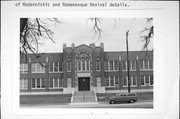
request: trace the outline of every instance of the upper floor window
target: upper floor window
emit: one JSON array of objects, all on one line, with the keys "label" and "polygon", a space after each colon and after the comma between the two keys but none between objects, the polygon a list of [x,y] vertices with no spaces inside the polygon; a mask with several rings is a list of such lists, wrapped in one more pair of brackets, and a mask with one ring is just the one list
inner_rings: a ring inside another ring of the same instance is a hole
[{"label": "upper floor window", "polygon": [[90,70],[90,60],[88,59],[86,59],[86,70]]},{"label": "upper floor window", "polygon": [[99,71],[101,70],[101,63],[98,59],[98,61],[96,61],[96,70]]},{"label": "upper floor window", "polygon": [[38,63],[32,63],[32,73],[45,73],[45,64],[43,62],[42,64]]},{"label": "upper floor window", "polygon": [[90,69],[90,60],[87,58],[81,58],[77,60],[77,70],[80,71],[89,71]]},{"label": "upper floor window", "polygon": [[28,64],[26,63],[21,63],[20,66],[20,73],[28,73]]},{"label": "upper floor window", "polygon": [[132,70],[136,70],[136,60],[131,61],[132,65],[131,64],[132,67],[131,68]]},{"label": "upper floor window", "polygon": [[[129,70],[136,70],[136,60],[129,60]],[[122,66],[123,64],[122,69],[122,70],[126,71],[127,69],[127,61],[123,61],[122,64],[123,62]]]},{"label": "upper floor window", "polygon": [[118,70],[119,66],[118,65],[118,61],[114,61],[114,69],[117,70]]},{"label": "upper floor window", "polygon": [[122,68],[123,70],[127,70],[127,61],[122,61]]},{"label": "upper floor window", "polygon": [[151,60],[140,60],[140,69],[143,70],[149,70],[153,69],[153,61]]},{"label": "upper floor window", "polygon": [[119,67],[118,65],[118,61],[108,61],[104,62],[104,69],[107,71],[117,71]]},{"label": "upper floor window", "polygon": [[108,61],[105,61],[104,64],[104,69],[107,70],[108,70]]},{"label": "upper floor window", "polygon": [[61,72],[62,70],[62,63],[58,62],[50,62],[49,65],[49,72]]},{"label": "upper floor window", "polygon": [[113,61],[109,61],[109,70],[113,70]]},{"label": "upper floor window", "polygon": [[153,60],[149,60],[149,69],[153,69]]},{"label": "upper floor window", "polygon": [[79,60],[77,62],[79,72],[81,69],[81,60]]},{"label": "upper floor window", "polygon": [[84,72],[86,68],[85,64],[85,60],[83,58],[82,63],[82,69]]}]

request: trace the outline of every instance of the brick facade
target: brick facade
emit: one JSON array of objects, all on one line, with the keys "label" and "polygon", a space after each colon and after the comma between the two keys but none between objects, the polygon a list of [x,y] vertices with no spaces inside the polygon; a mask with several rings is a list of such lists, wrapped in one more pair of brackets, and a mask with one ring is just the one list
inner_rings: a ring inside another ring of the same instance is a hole
[{"label": "brick facade", "polygon": [[[105,52],[103,43],[100,44],[100,46],[95,46],[94,42],[90,46],[82,44],[76,47],[73,43],[70,48],[65,45],[67,44],[63,44],[63,53],[50,53],[40,54],[36,55],[30,54],[25,57],[21,58],[20,62],[21,66],[20,71],[20,92],[58,92],[71,93],[74,91],[79,91],[80,88],[85,91],[88,86],[87,90],[93,90],[96,92],[104,92],[107,90],[127,90],[127,73],[126,52]],[[130,51],[129,54],[130,67],[131,89],[153,89],[153,51]],[[80,77],[84,83],[80,84]]]}]

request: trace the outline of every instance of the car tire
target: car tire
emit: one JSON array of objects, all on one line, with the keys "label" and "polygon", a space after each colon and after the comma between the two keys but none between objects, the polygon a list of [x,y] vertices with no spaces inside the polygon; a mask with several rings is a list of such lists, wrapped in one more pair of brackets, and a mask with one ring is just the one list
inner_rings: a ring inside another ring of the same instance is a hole
[{"label": "car tire", "polygon": [[129,102],[130,103],[134,103],[135,102],[132,98]]},{"label": "car tire", "polygon": [[115,102],[116,101],[112,100],[111,99],[110,104],[115,104]]}]

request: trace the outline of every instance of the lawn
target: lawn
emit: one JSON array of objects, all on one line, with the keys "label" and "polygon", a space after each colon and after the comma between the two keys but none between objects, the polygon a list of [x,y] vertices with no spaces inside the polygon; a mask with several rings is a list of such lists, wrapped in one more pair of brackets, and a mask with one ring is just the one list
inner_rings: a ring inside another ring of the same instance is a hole
[{"label": "lawn", "polygon": [[[153,100],[153,92],[140,92],[136,93],[137,95],[138,101],[142,101],[145,100],[143,101],[148,100]],[[115,93],[98,93],[96,94],[97,96],[98,102],[105,102],[110,100],[108,98],[112,96],[115,96],[117,94]]]},{"label": "lawn", "polygon": [[45,105],[52,104],[50,105],[55,104],[65,104],[70,103],[71,99],[71,96],[73,95],[69,94],[61,94],[59,95],[21,95],[20,98],[20,104],[23,105]]}]

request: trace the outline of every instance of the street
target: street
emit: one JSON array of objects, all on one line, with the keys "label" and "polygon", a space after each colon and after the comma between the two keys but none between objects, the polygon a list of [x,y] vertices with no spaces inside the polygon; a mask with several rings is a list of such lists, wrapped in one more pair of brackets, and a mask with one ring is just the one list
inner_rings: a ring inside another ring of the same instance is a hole
[{"label": "street", "polygon": [[20,107],[25,108],[36,108],[34,107],[43,108],[153,108],[153,101],[144,101],[146,102],[140,101],[142,102],[128,103],[122,103],[114,104],[110,104],[106,102],[107,103],[72,103],[65,105],[23,105]]}]

